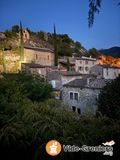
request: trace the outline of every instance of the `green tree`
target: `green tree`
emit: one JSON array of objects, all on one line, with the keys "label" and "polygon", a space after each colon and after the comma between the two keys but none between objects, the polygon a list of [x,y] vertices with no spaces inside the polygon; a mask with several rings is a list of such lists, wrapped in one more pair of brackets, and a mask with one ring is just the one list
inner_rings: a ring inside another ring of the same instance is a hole
[{"label": "green tree", "polygon": [[67,71],[71,70],[70,69],[70,62],[68,57],[67,59]]},{"label": "green tree", "polygon": [[94,15],[95,13],[99,13],[99,10],[101,6],[101,0],[89,0],[89,5],[88,18],[88,26],[89,28],[93,26],[94,20]]},{"label": "green tree", "polygon": [[18,25],[14,25],[13,27],[12,25],[12,32],[17,33],[19,33],[19,26]]},{"label": "green tree", "polygon": [[104,87],[101,91],[98,98],[98,111],[99,111],[103,114],[107,115],[109,118],[116,119],[120,119],[120,95],[119,97],[120,93],[120,75],[115,79],[113,80]]},{"label": "green tree", "polygon": [[89,50],[89,55],[93,57],[93,58],[97,58],[99,55],[99,53],[97,49],[95,48],[93,48]]},{"label": "green tree", "polygon": [[15,33],[10,30],[6,30],[5,33],[6,38],[11,38],[15,36]]},{"label": "green tree", "polygon": [[[94,21],[94,17],[96,17],[94,15],[96,14],[94,13],[99,13],[101,5],[102,0],[89,0],[89,5],[88,18],[88,24],[89,28],[93,26]],[[118,7],[120,4],[120,3],[118,3]]]},{"label": "green tree", "polygon": [[17,80],[16,80],[18,84],[24,85],[25,90],[24,88],[24,90],[28,93],[28,96],[27,97],[33,101],[36,102],[34,101],[39,102],[45,100],[51,97],[52,96],[51,94],[53,90],[51,85],[47,82],[45,78],[43,78],[36,74],[32,75],[34,74],[31,74],[23,72],[24,73],[19,73],[17,77]]},{"label": "green tree", "polygon": [[40,31],[39,33],[38,31],[38,36],[41,40],[45,40],[44,35],[45,37],[45,35],[44,31]]},{"label": "green tree", "polygon": [[2,58],[3,68],[3,72],[6,73],[6,61],[4,49],[3,47]]},{"label": "green tree", "polygon": [[58,56],[57,45],[57,41],[56,28],[54,23],[54,65],[57,66],[58,66]]},{"label": "green tree", "polygon": [[63,42],[59,44],[58,53],[60,56],[72,56],[73,50],[68,43],[64,42]]},{"label": "green tree", "polygon": [[[110,141],[112,138],[115,142],[114,155],[115,160],[118,155],[119,151],[120,127],[120,120],[115,121],[111,121],[108,117],[101,115],[97,118],[91,114],[84,115],[80,116],[76,113],[72,112],[71,109],[60,101],[56,101],[53,99],[48,99],[44,101],[41,100],[39,103],[33,102],[27,97],[29,92],[24,88],[24,83],[18,83],[19,76],[17,79],[17,82],[15,77],[9,77],[9,80],[6,76],[6,78],[0,79],[0,158],[16,160],[37,160],[41,159],[46,160],[51,160],[51,156],[48,155],[45,150],[45,147],[48,141],[55,139],[61,143],[61,145],[73,145],[81,147],[82,145],[95,146],[102,145],[102,142]],[[107,157],[100,153],[95,154],[86,152],[71,153],[63,152],[63,151],[54,159],[65,160],[74,160],[78,158],[82,160],[87,159],[94,159],[103,160]],[[20,82],[24,81],[25,77],[23,77],[22,80],[20,78]],[[26,84],[30,78],[28,77]],[[33,80],[36,82],[36,79]]]},{"label": "green tree", "polygon": [[75,44],[75,46],[79,49],[81,49],[82,46],[80,42],[76,41]]},{"label": "green tree", "polygon": [[24,61],[24,47],[23,34],[22,24],[20,20],[20,48],[21,52],[20,50],[21,54],[20,57],[20,61]]}]

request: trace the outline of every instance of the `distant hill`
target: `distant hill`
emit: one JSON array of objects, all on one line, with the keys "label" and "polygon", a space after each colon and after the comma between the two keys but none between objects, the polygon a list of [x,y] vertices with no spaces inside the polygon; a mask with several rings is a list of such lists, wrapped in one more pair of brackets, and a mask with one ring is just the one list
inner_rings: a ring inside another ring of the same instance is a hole
[{"label": "distant hill", "polygon": [[112,47],[108,49],[100,49],[99,52],[106,55],[106,56],[110,55],[108,56],[119,57],[120,57],[120,47],[114,46],[116,47]]}]

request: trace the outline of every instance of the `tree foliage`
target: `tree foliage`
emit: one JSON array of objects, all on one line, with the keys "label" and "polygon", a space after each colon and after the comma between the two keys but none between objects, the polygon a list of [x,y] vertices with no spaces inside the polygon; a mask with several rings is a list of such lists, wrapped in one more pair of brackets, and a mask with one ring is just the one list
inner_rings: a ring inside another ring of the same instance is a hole
[{"label": "tree foliage", "polygon": [[10,30],[6,30],[5,33],[6,38],[11,38],[15,36],[16,34]]},{"label": "tree foliage", "polygon": [[94,20],[94,15],[95,13],[99,13],[99,10],[101,6],[101,0],[89,0],[89,5],[88,18],[88,26],[89,28],[93,26]]},{"label": "tree foliage", "polygon": [[[116,122],[111,120],[107,117],[101,115],[97,118],[92,115],[87,115],[79,117],[78,113],[73,113],[69,108],[60,101],[56,101],[53,99],[46,99],[44,102],[42,99],[38,102],[33,101],[28,97],[29,93],[26,87],[25,89],[25,84],[29,83],[28,88],[31,82],[31,77],[22,75],[22,77],[19,75],[16,80],[16,76],[12,77],[6,77],[0,80],[0,159],[23,160],[41,160],[39,159],[48,160],[52,157],[48,155],[45,150],[45,146],[49,140],[55,139],[61,143],[61,145],[73,145],[81,147],[84,145],[95,146],[102,145],[103,142],[110,141],[112,138],[115,142],[114,155],[115,160],[119,153],[120,126],[120,122],[118,119]],[[60,154],[55,157],[55,159],[64,160],[75,160],[79,156],[80,160],[87,159],[101,159],[107,159],[102,153],[89,153],[80,151],[77,153],[67,153],[62,151]],[[33,82],[36,84],[36,77]]]},{"label": "tree foliage", "polygon": [[20,60],[23,61],[24,61],[24,46],[23,35],[22,22],[20,20],[20,51],[21,49],[20,53],[21,51],[20,56]]},{"label": "tree foliage", "polygon": [[98,58],[98,57],[100,54],[96,48],[93,48],[89,50],[89,55],[93,57],[94,58]]},{"label": "tree foliage", "polygon": [[19,26],[18,25],[14,25],[13,27],[12,25],[12,32],[17,33],[19,33]]},{"label": "tree foliage", "polygon": [[53,35],[54,41],[54,65],[57,66],[58,66],[58,52],[57,45],[57,41],[56,28],[54,24],[54,37]]},{"label": "tree foliage", "polygon": [[120,75],[114,80],[113,80],[109,83],[102,89],[98,98],[98,103],[99,107],[98,110],[102,112],[101,113],[106,115],[110,118],[115,119],[120,119]]},{"label": "tree foliage", "polygon": [[67,58],[67,64],[66,68],[67,66],[67,71],[69,71],[71,67],[70,64],[69,58]]}]

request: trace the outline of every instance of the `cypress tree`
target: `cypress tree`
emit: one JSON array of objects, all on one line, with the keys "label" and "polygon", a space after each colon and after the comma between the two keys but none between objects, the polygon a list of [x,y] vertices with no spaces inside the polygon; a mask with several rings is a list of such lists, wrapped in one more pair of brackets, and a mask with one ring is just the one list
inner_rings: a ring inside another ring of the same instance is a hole
[{"label": "cypress tree", "polygon": [[68,57],[67,59],[67,71],[71,70],[70,69],[70,62]]},{"label": "cypress tree", "polygon": [[58,66],[58,58],[57,45],[57,41],[56,30],[55,23],[54,26],[54,65],[57,66]]},{"label": "cypress tree", "polygon": [[20,20],[20,61],[24,61],[24,48],[23,35],[23,30],[22,32],[23,28],[22,30],[22,24]]},{"label": "cypress tree", "polygon": [[3,67],[3,72],[6,73],[6,61],[4,49],[3,47],[2,57]]}]

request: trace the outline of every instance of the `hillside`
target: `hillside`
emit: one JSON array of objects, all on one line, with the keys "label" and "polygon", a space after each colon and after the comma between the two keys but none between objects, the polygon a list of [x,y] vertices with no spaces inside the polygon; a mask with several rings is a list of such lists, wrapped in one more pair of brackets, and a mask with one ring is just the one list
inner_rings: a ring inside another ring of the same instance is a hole
[{"label": "hillside", "polygon": [[[57,34],[57,41],[58,55],[61,56],[73,56],[71,55],[78,56],[87,55],[88,53],[88,51],[82,46],[80,42],[75,42],[66,34]],[[37,32],[33,32],[28,29],[23,29],[24,45],[25,46],[31,46],[43,48],[47,48],[54,49],[54,34],[50,33],[47,33],[43,31]],[[3,33],[0,32],[0,49],[2,50],[3,46],[5,50],[12,50],[12,49],[20,46],[19,36],[19,32],[17,31],[7,30]]]},{"label": "hillside", "polygon": [[108,49],[100,49],[99,52],[106,55],[107,56],[120,57],[120,47],[119,47],[115,46],[117,47],[112,47]]}]

